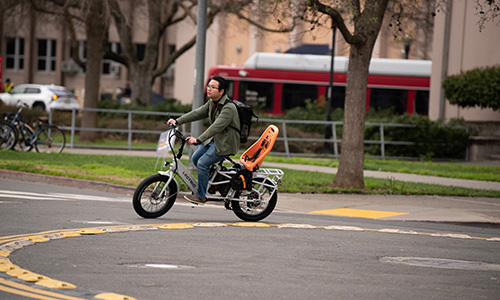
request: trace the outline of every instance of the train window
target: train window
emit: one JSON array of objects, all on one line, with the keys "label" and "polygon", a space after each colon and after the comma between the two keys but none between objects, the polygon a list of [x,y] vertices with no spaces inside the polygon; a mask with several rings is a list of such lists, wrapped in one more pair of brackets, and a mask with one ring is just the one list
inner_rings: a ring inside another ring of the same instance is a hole
[{"label": "train window", "polygon": [[334,86],[333,89],[332,100],[333,100],[332,104],[332,108],[335,109],[339,108],[344,109],[345,101],[345,87],[340,87]]},{"label": "train window", "polygon": [[382,110],[386,109],[393,108],[394,113],[403,114],[407,112],[407,104],[408,92],[407,90],[391,89],[384,89],[372,88],[370,96],[370,106],[376,110]]},{"label": "train window", "polygon": [[309,99],[312,100],[318,100],[318,85],[290,84],[283,84],[282,103],[282,110],[290,109],[296,107],[305,107],[305,100]]},{"label": "train window", "polygon": [[273,107],[274,84],[272,83],[242,81],[241,81],[239,85],[239,100],[250,106],[256,107],[260,110],[265,111],[271,111]]},{"label": "train window", "polygon": [[234,99],[235,99],[233,95],[234,91],[234,82],[231,80],[226,80],[227,90],[226,89],[226,94],[227,94],[229,98]]},{"label": "train window", "polygon": [[429,107],[429,91],[418,91],[416,92],[415,103],[415,112],[420,115],[428,115]]}]

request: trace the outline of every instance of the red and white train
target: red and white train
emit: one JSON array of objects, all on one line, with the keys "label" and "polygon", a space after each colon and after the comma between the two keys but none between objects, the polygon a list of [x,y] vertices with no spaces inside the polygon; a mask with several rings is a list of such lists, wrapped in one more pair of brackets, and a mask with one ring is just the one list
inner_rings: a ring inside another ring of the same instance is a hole
[{"label": "red and white train", "polygon": [[[209,77],[219,75],[227,79],[229,84],[228,91],[229,96],[250,105],[256,105],[263,112],[273,114],[282,114],[288,109],[304,105],[307,99],[322,101],[326,99],[327,88],[329,83],[331,57],[324,55],[314,55],[271,53],[256,53],[247,60],[243,66],[216,66],[209,69]],[[372,58],[370,65],[367,91],[366,108],[385,109],[392,107],[395,113],[403,113],[427,115],[428,111],[431,65],[431,61],[421,60],[388,59]],[[346,78],[348,61],[348,57],[335,57],[332,102],[333,108],[344,108]]]}]

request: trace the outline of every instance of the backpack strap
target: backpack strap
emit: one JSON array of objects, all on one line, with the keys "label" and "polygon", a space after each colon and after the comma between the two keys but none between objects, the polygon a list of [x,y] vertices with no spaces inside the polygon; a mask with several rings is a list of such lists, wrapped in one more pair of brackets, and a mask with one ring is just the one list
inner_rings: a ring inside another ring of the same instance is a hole
[{"label": "backpack strap", "polygon": [[[220,112],[224,106],[228,103],[233,103],[234,106],[235,104],[236,110],[238,110],[235,103],[234,103],[232,99],[228,98],[229,99],[226,99],[225,103],[222,105],[221,106],[217,105],[217,108],[220,115]],[[240,136],[241,134],[241,128],[240,130],[235,127],[231,125],[229,125],[229,127],[237,131]]]}]

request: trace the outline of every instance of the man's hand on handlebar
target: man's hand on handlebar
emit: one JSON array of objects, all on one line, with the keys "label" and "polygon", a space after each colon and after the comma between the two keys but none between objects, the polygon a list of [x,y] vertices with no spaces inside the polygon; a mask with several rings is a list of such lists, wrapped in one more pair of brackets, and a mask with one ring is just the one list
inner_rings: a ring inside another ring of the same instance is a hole
[{"label": "man's hand on handlebar", "polygon": [[[196,145],[194,146],[201,144],[201,142],[197,139],[193,137],[186,137],[185,140],[188,144],[192,145]],[[163,122],[171,127],[175,127],[178,125],[176,120],[171,118],[167,121],[165,121]],[[176,136],[177,136],[182,139],[184,139],[184,137],[180,132],[176,131]]]},{"label": "man's hand on handlebar", "polygon": [[177,123],[175,119],[170,118],[166,123],[171,126],[177,126]]},{"label": "man's hand on handlebar", "polygon": [[191,145],[198,145],[202,143],[197,139],[193,137],[187,137],[186,139],[187,143],[189,143]]}]

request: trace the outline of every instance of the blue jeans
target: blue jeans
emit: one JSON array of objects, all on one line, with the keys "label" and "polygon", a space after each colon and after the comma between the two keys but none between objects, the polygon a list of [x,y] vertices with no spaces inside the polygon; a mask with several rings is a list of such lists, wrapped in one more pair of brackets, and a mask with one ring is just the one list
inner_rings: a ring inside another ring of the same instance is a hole
[{"label": "blue jeans", "polygon": [[209,174],[211,165],[215,164],[222,160],[226,156],[217,155],[215,151],[215,146],[213,141],[206,146],[202,144],[200,145],[191,158],[194,165],[197,169],[198,177],[198,191],[197,191],[199,199],[206,199],[206,193],[209,180]]}]

